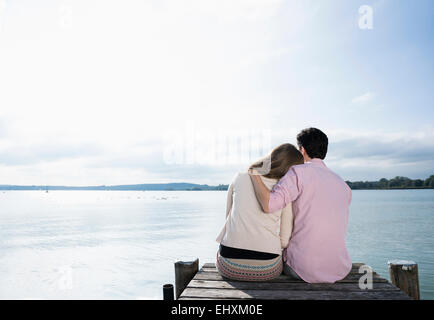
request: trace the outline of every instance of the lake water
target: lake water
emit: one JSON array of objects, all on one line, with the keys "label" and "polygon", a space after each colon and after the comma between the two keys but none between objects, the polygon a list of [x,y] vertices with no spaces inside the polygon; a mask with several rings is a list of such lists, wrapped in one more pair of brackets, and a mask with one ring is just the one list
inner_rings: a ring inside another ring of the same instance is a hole
[{"label": "lake water", "polygon": [[[0,299],[162,299],[162,284],[174,282],[174,262],[180,260],[189,261],[198,257],[201,264],[214,261],[218,244],[214,241],[224,223],[226,192],[216,191],[145,191],[51,191],[47,193],[40,191],[8,191],[0,193]],[[413,260],[418,263],[422,298],[434,300],[434,190],[354,191],[348,231],[347,245],[354,262],[364,262],[388,279],[387,261],[391,259]]]}]

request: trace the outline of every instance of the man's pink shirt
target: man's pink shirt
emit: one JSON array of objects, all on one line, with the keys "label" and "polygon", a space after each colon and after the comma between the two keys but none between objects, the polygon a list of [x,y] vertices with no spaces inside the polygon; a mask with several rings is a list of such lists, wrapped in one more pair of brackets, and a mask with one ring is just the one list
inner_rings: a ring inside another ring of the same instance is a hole
[{"label": "man's pink shirt", "polygon": [[350,204],[352,195],[351,190],[345,182],[327,167],[321,159],[313,159],[304,164],[291,167],[287,174],[275,185],[270,194],[269,207],[269,213],[284,208],[288,203],[293,202],[294,226],[289,245],[283,254],[285,262],[305,281],[311,283],[332,283],[342,279],[350,272],[352,265],[345,243]]}]

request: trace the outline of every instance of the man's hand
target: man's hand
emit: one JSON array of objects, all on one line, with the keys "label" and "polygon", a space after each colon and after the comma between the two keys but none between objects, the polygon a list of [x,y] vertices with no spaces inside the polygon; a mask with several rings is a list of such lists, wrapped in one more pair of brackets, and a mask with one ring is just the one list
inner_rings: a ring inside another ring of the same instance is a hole
[{"label": "man's hand", "polygon": [[270,192],[261,179],[259,175],[255,174],[250,170],[249,169],[249,174],[254,188],[256,197],[262,208],[265,213],[269,213],[269,207],[268,207],[270,196]]}]

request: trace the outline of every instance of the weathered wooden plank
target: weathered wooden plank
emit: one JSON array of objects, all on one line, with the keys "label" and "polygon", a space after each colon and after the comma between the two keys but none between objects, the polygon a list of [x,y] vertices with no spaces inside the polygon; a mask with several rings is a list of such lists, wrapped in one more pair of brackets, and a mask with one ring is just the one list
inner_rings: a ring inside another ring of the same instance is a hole
[{"label": "weathered wooden plank", "polygon": [[[227,279],[223,279],[219,273],[215,272],[211,272],[199,271],[192,280],[200,280],[223,281],[227,281]],[[284,275],[280,275],[280,276],[274,279],[266,281],[271,283],[280,282],[303,282],[302,280],[298,280],[292,279]],[[349,274],[347,277],[337,282],[337,283],[344,282],[358,282],[362,274]],[[388,282],[387,280],[377,275],[373,275],[373,279],[374,283],[379,282]]]},{"label": "weathered wooden plank", "polygon": [[[179,297],[178,301],[179,300],[215,300],[217,299],[207,298],[193,298],[185,297],[187,298]],[[245,299],[236,299],[232,298],[230,299],[220,298],[217,300],[229,300],[227,301],[234,300],[241,300],[241,301]]]},{"label": "weathered wooden plank", "polygon": [[[213,298],[211,298],[195,297],[181,297],[178,299],[176,300],[217,300]],[[229,300],[227,301],[234,300],[244,300],[246,299],[242,299],[228,298],[229,299],[222,298],[217,299],[219,300]]]},{"label": "weathered wooden plank", "polygon": [[[357,283],[346,283],[324,284],[312,284],[301,282],[279,282],[275,283],[265,282],[246,282],[224,281],[193,280],[189,283],[188,288],[224,289],[244,290],[248,289],[257,290],[255,289],[266,290],[285,290],[292,291],[290,290],[319,291],[362,291]],[[373,283],[373,288],[366,291],[399,291],[399,288],[389,283]]]},{"label": "weathered wooden plank", "polygon": [[[215,263],[205,263],[201,269],[202,271],[213,272],[218,272]],[[353,263],[352,269],[351,269],[350,273],[355,273],[359,274],[359,269],[362,265],[366,265],[363,263]],[[375,274],[376,274],[375,270],[374,273]]]},{"label": "weathered wooden plank", "polygon": [[[204,268],[216,268],[216,264],[214,263],[206,263],[201,267]],[[360,267],[361,266],[366,264],[362,263],[359,263],[360,262],[356,263],[353,263],[352,265],[352,269],[356,270],[357,268],[357,271]]]},{"label": "weathered wooden plank", "polygon": [[[201,271],[208,272],[218,272],[217,268],[202,268]],[[350,272],[350,274],[359,274],[361,275],[365,273],[359,273],[359,269],[358,268],[356,269],[352,269]],[[373,274],[375,275],[379,275],[374,271]]]},{"label": "weathered wooden plank", "polygon": [[297,291],[277,290],[244,290],[222,289],[205,289],[191,288],[187,287],[181,295],[181,298],[187,298],[234,299],[256,299],[289,300],[369,300],[373,299],[390,300],[409,300],[410,298],[404,293],[400,291],[350,291],[346,292],[342,291],[305,291],[301,290]]}]

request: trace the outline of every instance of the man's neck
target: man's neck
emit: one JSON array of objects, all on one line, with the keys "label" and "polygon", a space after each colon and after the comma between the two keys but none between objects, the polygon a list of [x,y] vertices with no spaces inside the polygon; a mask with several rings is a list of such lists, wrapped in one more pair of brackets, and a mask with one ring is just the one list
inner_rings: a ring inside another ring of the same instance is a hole
[{"label": "man's neck", "polygon": [[325,160],[318,158],[308,158],[308,160],[305,160],[305,164],[307,162],[322,162]]}]

